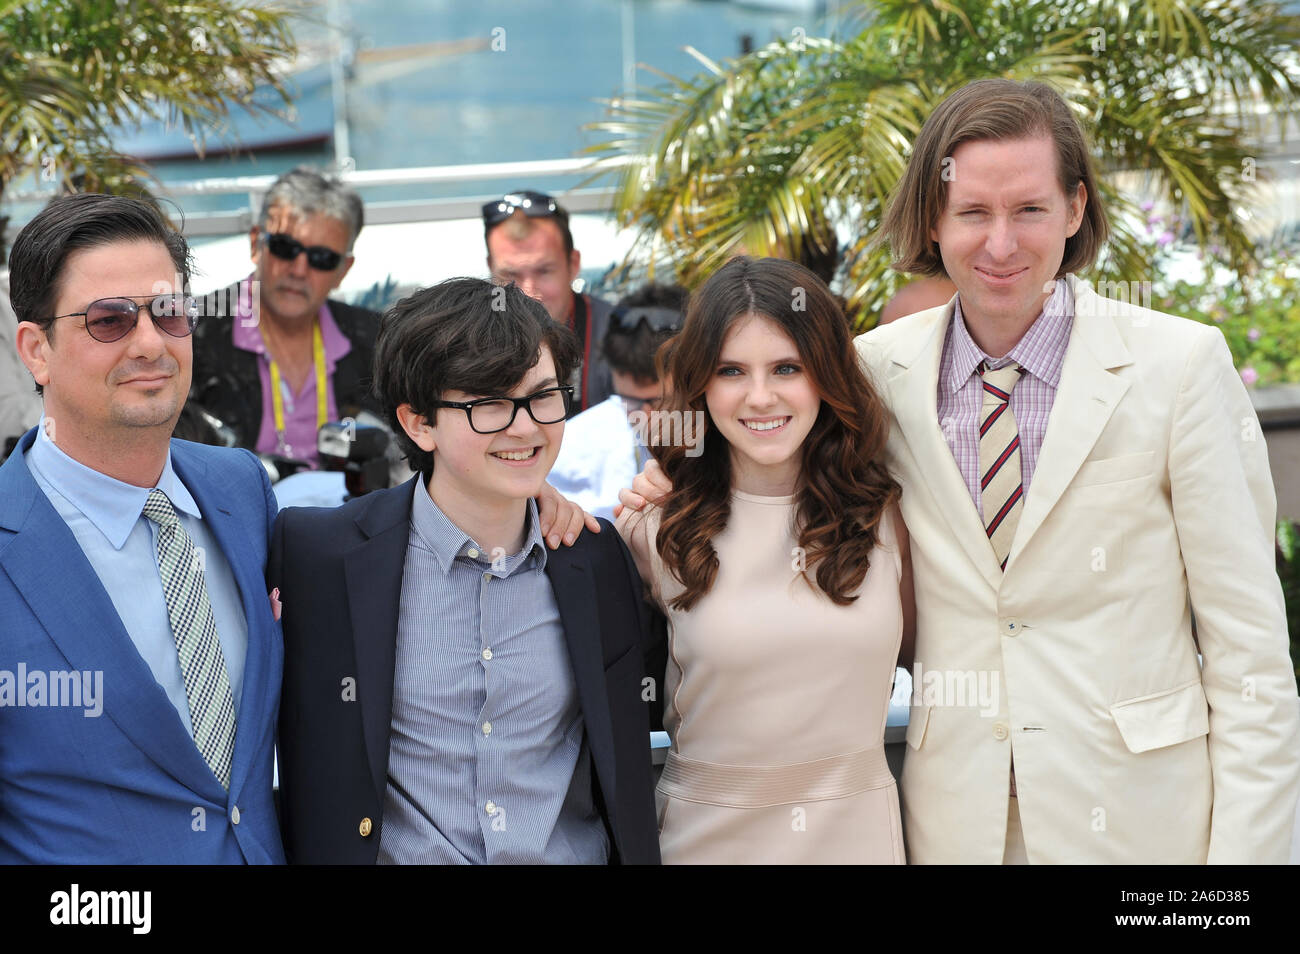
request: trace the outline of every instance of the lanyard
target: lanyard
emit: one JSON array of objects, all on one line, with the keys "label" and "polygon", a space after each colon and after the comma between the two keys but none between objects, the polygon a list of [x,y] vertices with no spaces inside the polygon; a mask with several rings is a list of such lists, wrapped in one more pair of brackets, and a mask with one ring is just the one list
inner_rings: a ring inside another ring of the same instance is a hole
[{"label": "lanyard", "polygon": [[[328,422],[328,401],[326,369],[323,342],[319,321],[313,326],[313,359],[315,372],[317,399],[317,431]],[[275,430],[281,447],[284,447],[285,429],[283,399],[281,391],[281,380],[277,364],[272,358],[270,364],[270,372]]]}]

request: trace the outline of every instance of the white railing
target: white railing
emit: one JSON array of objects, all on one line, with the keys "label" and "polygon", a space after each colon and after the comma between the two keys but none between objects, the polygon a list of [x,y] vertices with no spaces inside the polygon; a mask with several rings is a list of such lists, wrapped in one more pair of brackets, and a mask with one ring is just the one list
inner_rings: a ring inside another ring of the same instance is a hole
[{"label": "white railing", "polygon": [[[534,187],[539,181],[580,175],[593,176],[616,169],[619,163],[608,160],[597,162],[590,157],[373,170],[348,170],[339,177],[355,188],[455,183],[462,185],[506,181],[512,186]],[[157,195],[175,200],[183,207],[185,197],[229,195],[244,195],[246,200],[239,209],[208,212],[186,212],[184,230],[187,237],[230,235],[246,232],[254,222],[264,194],[279,176],[275,174],[207,178],[160,183],[155,190]],[[482,204],[493,197],[487,194],[437,199],[366,202],[366,225],[411,222],[436,222],[479,217]],[[557,195],[570,213],[601,212],[610,210],[615,191],[612,186],[558,190]],[[53,189],[6,193],[7,202],[42,202],[54,196]]]}]

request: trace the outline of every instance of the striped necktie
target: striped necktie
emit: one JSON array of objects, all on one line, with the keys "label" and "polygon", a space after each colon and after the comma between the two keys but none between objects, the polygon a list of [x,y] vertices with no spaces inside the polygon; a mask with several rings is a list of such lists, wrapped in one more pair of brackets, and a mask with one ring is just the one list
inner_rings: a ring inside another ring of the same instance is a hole
[{"label": "striped necktie", "polygon": [[165,494],[156,488],[149,493],[142,515],[158,525],[156,554],[171,626],[185,686],[194,740],[200,753],[224,788],[229,789],[236,725],[234,706],[226,665],[207,593],[202,559]]},{"label": "striped necktie", "polygon": [[1020,438],[1015,420],[1009,405],[1010,395],[1020,376],[1020,367],[1013,363],[1003,368],[992,370],[982,363],[983,401],[981,413],[979,455],[981,498],[984,525],[998,562],[1004,571],[1023,505],[1023,488],[1020,458]]}]

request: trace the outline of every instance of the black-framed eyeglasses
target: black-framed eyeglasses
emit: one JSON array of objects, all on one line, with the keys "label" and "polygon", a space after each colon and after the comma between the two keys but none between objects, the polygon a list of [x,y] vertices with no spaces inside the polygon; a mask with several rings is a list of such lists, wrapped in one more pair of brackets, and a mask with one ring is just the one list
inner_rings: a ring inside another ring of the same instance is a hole
[{"label": "black-framed eyeglasses", "polygon": [[559,207],[554,198],[546,194],[529,190],[507,194],[482,206],[482,213],[485,224],[490,227],[506,220],[517,210],[523,211],[528,217],[545,217],[558,215]]},{"label": "black-framed eyeglasses", "polygon": [[174,337],[186,337],[192,333],[199,317],[199,303],[194,297],[182,293],[156,296],[124,296],[101,299],[91,302],[83,312],[54,316],[50,321],[68,317],[84,317],[86,330],[91,337],[101,342],[110,343],[121,339],[134,330],[137,324],[140,310],[147,308],[151,318],[159,329]]},{"label": "black-framed eyeglasses", "polygon": [[574,391],[573,386],[559,386],[542,390],[521,398],[501,397],[483,398],[468,402],[434,401],[431,407],[460,409],[466,412],[471,429],[478,433],[489,434],[505,430],[511,426],[520,408],[525,408],[536,424],[553,424],[564,420]]},{"label": "black-framed eyeglasses", "polygon": [[641,322],[645,321],[651,330],[678,332],[682,324],[682,313],[676,309],[660,307],[634,307],[630,308],[618,307],[611,312],[610,318],[612,327],[633,333]]},{"label": "black-framed eyeglasses", "polygon": [[271,254],[285,261],[292,261],[305,251],[308,264],[311,268],[321,271],[332,271],[338,268],[345,255],[325,246],[306,246],[286,233],[270,233],[263,236],[263,243]]}]

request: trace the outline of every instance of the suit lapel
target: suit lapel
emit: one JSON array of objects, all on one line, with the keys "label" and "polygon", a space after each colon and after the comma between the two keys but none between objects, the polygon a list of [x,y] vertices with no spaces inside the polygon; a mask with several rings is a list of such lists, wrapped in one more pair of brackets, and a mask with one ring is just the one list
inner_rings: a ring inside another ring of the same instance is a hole
[{"label": "suit lapel", "polygon": [[354,519],[365,541],[344,555],[344,569],[364,735],[376,795],[382,800],[385,792],[391,721],[397,635],[405,558],[408,544],[413,492],[420,492],[423,482],[417,477],[399,487],[373,495],[370,506]]},{"label": "suit lapel", "polygon": [[1133,362],[1115,326],[1114,316],[1123,305],[1100,297],[1072,276],[1068,277],[1075,299],[1075,315],[1057,390],[1040,454],[1009,556],[1007,571],[1049,514],[1089,454],[1131,383],[1110,371]]},{"label": "suit lapel", "polygon": [[586,548],[579,547],[549,552],[545,570],[552,586],[565,635],[570,663],[575,679],[585,727],[612,832],[619,832],[614,817],[617,802],[614,739],[604,667],[597,594]]},{"label": "suit lapel", "polygon": [[896,349],[892,368],[888,369],[890,402],[902,436],[917,462],[920,479],[904,491],[911,494],[930,493],[956,537],[972,562],[994,588],[1000,585],[1002,573],[963,478],[937,419],[937,394],[939,369],[946,332],[954,314],[952,302],[934,312],[934,319],[928,323],[927,333]]},{"label": "suit lapel", "polygon": [[[264,567],[245,535],[250,529],[265,534],[265,520],[261,517],[238,519],[234,513],[251,509],[231,492],[232,484],[208,475],[207,467],[196,458],[192,458],[182,445],[173,442],[173,467],[198,504],[204,521],[219,544],[238,587],[247,630],[247,647],[231,777],[231,797],[236,798],[247,775],[260,738],[253,728],[266,725],[273,720],[279,686],[271,683],[274,658],[278,640],[266,590]],[[237,490],[243,488],[243,483],[234,485]],[[245,725],[250,731],[239,731]]]},{"label": "suit lapel", "polygon": [[226,795],[199,753],[172,704],[126,632],[110,598],[70,529],[36,484],[22,457],[36,433],[29,431],[4,467],[4,479],[0,479],[0,526],[17,532],[0,554],[0,565],[23,595],[31,611],[73,670],[104,673],[104,712],[138,748],[165,771],[191,790],[208,794],[214,801],[223,802]]}]

